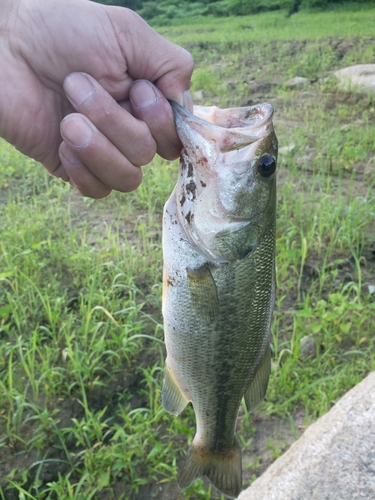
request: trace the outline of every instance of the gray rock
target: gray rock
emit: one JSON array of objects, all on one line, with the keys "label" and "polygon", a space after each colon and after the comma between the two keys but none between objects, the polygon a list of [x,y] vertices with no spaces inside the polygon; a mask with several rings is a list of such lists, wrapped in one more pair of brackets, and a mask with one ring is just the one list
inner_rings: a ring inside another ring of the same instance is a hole
[{"label": "gray rock", "polygon": [[364,173],[365,175],[369,175],[373,173],[375,173],[375,156],[373,157],[371,157],[367,163],[366,167],[365,168]]},{"label": "gray rock", "polygon": [[299,350],[300,357],[305,358],[311,357],[315,358],[317,353],[317,348],[315,339],[309,336],[305,336],[300,339],[300,352]]},{"label": "gray rock", "polygon": [[293,78],[287,81],[284,85],[287,88],[303,88],[310,84],[310,80],[308,78],[296,76],[296,77]]},{"label": "gray rock", "polygon": [[200,101],[203,100],[203,91],[201,90],[199,90],[195,92],[194,91],[193,96],[194,100]]},{"label": "gray rock", "polygon": [[338,500],[375,499],[375,372],[373,372],[351,390],[325,415],[307,429],[301,438],[292,445],[287,452],[273,463],[260,478],[239,496],[237,500]]},{"label": "gray rock", "polygon": [[287,145],[278,149],[278,153],[283,154],[285,154],[291,152],[295,149],[295,144],[293,143],[291,143]]},{"label": "gray rock", "polygon": [[344,90],[351,90],[354,88],[361,93],[375,93],[375,64],[361,64],[347,67],[334,72],[333,74],[335,75],[339,82],[339,86]]}]

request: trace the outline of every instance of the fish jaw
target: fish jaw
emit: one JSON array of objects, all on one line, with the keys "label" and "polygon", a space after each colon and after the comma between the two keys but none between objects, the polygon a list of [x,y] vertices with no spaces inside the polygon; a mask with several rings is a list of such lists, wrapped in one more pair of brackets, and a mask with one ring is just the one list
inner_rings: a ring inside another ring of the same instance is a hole
[{"label": "fish jaw", "polygon": [[255,246],[263,229],[262,220],[269,219],[270,214],[274,209],[273,203],[276,186],[274,176],[265,179],[259,175],[258,166],[262,158],[267,155],[277,160],[277,140],[273,130],[272,122],[273,108],[267,104],[243,108],[231,108],[227,110],[216,108],[198,108],[199,113],[215,123],[211,123],[190,113],[179,105],[172,103],[175,115],[177,131],[184,147],[181,154],[180,173],[176,189],[178,217],[188,240],[204,255],[212,262],[220,263],[238,258],[239,253],[233,248],[223,248],[221,233],[247,232],[249,236],[248,249]]}]

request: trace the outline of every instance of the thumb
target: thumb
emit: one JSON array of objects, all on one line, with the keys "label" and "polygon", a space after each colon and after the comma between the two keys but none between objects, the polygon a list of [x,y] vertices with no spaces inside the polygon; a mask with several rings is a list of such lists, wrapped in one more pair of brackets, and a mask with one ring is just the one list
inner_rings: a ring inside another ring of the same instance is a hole
[{"label": "thumb", "polygon": [[192,103],[189,91],[191,77],[194,67],[193,57],[184,49],[167,40],[150,27],[141,17],[131,10],[117,7],[108,7],[112,22],[116,29],[118,41],[127,65],[127,71],[134,80],[143,79],[154,83],[167,99],[175,101],[190,108]]}]

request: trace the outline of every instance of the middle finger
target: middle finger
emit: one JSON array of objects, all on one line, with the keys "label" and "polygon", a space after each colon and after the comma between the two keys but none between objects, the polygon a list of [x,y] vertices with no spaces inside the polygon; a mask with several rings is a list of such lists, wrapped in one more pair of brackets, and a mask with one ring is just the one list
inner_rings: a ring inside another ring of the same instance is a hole
[{"label": "middle finger", "polygon": [[157,145],[146,124],[142,121],[137,119],[125,109],[116,102],[111,96],[94,78],[87,74],[83,73],[72,73],[65,80],[64,85],[64,89],[68,98],[76,110],[87,117],[132,164],[138,166],[145,165],[150,162],[156,153]]}]

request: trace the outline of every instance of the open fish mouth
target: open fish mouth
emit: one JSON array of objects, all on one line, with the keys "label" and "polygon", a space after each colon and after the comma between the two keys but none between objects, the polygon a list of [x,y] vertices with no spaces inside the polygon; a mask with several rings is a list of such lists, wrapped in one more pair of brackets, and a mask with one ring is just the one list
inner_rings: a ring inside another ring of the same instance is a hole
[{"label": "open fish mouth", "polygon": [[194,114],[207,121],[223,128],[241,128],[245,127],[258,128],[263,126],[271,120],[273,116],[273,107],[267,103],[262,103],[252,106],[237,108],[230,108],[222,109],[215,106],[211,107],[201,106],[194,106]]},{"label": "open fish mouth", "polygon": [[230,151],[244,147],[268,136],[273,130],[272,118],[274,112],[273,108],[270,104],[265,103],[239,108],[230,108],[222,109],[215,106],[210,107],[200,106],[194,106],[194,115],[178,104],[170,100],[171,105],[173,109],[177,128],[181,130],[181,124],[184,120],[190,127],[198,132],[206,127],[209,122],[211,125],[212,134],[219,137],[218,149],[222,152]]}]

